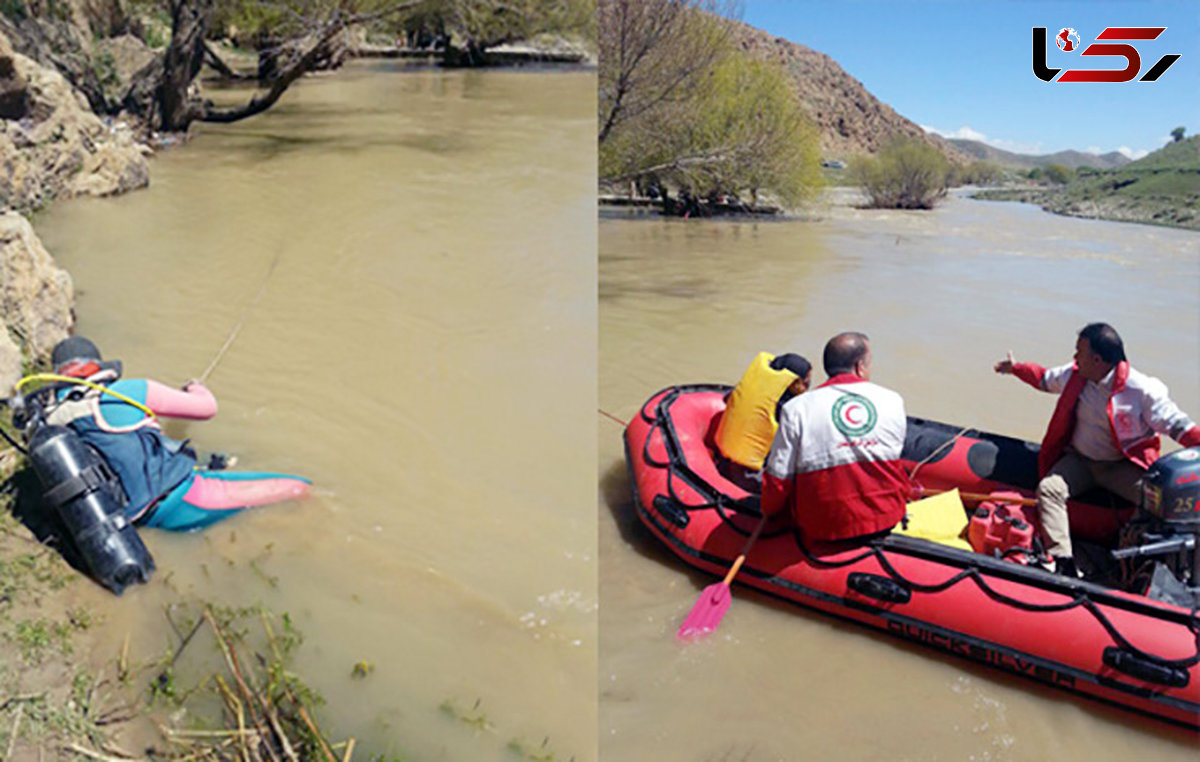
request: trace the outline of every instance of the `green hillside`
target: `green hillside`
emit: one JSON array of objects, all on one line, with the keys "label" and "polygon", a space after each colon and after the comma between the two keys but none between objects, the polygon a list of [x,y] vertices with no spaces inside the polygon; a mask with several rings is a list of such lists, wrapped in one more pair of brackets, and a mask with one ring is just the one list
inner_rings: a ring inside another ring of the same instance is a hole
[{"label": "green hillside", "polygon": [[1140,159],[1116,169],[1102,170],[1085,168],[1078,170],[1067,185],[1054,187],[1011,189],[983,192],[976,197],[1004,200],[1018,200],[1039,204],[1048,211],[1075,216],[1166,225],[1200,230],[1200,136],[1170,143]]},{"label": "green hillside", "polygon": [[1122,170],[1168,169],[1186,171],[1200,171],[1200,134],[1177,142],[1172,142],[1140,159],[1125,165]]},{"label": "green hillside", "polygon": [[1078,173],[1075,178],[1064,190],[1068,196],[1092,200],[1105,195],[1144,199],[1159,199],[1165,203],[1174,203],[1182,207],[1191,205],[1193,213],[1197,211],[1195,205],[1200,199],[1200,135],[1177,142],[1173,142],[1119,169]]}]

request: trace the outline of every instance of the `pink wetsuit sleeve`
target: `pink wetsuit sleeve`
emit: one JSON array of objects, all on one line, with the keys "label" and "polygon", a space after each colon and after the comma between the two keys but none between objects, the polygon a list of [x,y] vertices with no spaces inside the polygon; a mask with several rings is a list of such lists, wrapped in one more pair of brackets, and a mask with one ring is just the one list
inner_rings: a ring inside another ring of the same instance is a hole
[{"label": "pink wetsuit sleeve", "polygon": [[146,403],[156,414],[171,417],[193,419],[207,419],[213,417],[218,409],[216,399],[208,389],[197,381],[189,384],[186,391],[172,388],[153,380],[147,380]]}]

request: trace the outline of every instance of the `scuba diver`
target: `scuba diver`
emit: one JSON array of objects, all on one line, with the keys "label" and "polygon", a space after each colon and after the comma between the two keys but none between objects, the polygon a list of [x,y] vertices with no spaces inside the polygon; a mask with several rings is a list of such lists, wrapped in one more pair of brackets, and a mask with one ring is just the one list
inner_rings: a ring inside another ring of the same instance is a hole
[{"label": "scuba diver", "polygon": [[124,516],[136,525],[184,532],[203,528],[247,508],[304,496],[309,488],[310,480],[292,475],[220,470],[220,458],[215,456],[210,468],[198,468],[195,452],[185,443],[168,438],[161,430],[156,416],[201,420],[213,417],[217,411],[216,398],[200,381],[189,381],[180,391],[150,379],[121,379],[120,362],[104,362],[97,346],[86,338],[74,335],[57,344],[52,351],[52,363],[62,385],[44,411],[47,424],[68,427],[103,458],[116,475],[125,494]]}]

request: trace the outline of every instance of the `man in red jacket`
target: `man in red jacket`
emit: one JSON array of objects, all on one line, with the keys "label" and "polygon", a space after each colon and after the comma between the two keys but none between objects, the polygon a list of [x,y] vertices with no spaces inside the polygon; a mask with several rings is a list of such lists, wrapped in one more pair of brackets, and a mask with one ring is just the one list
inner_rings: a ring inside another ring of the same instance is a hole
[{"label": "man in red jacket", "polygon": [[1159,457],[1160,434],[1166,434],[1187,447],[1200,445],[1200,428],[1171,401],[1164,383],[1134,370],[1127,361],[1121,338],[1110,325],[1093,322],[1079,331],[1073,363],[1048,369],[1033,363],[1014,363],[1012,353],[993,367],[997,373],[1014,375],[1038,389],[1060,395],[1040,449],[1037,507],[1053,570],[1075,577],[1066,500],[1099,485],[1136,504],[1140,504],[1143,472]]},{"label": "man in red jacket", "polygon": [[867,336],[849,331],[833,337],[824,348],[823,365],[829,381],[788,401],[781,410],[779,427],[766,460],[761,508],[767,518],[789,509],[795,525],[804,539],[822,541],[855,539],[888,531],[903,518],[911,484],[899,460],[906,436],[906,417],[902,398],[895,392],[871,383],[871,355]]}]

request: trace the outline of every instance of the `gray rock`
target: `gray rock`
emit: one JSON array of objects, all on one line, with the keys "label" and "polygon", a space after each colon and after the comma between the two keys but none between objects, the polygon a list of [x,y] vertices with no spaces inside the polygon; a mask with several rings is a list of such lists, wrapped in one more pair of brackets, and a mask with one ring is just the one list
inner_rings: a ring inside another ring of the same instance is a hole
[{"label": "gray rock", "polygon": [[24,78],[17,72],[14,58],[15,54],[8,40],[0,34],[0,119],[9,120],[16,120],[25,117],[28,112],[29,106],[28,86]]},{"label": "gray rock", "polygon": [[146,186],[150,179],[145,147],[137,142],[131,130],[103,123],[90,109],[87,100],[58,72],[15,52],[11,57],[15,71],[25,82],[29,100],[28,114],[20,122],[0,120],[0,204],[22,209],[34,209],[52,199],[84,195],[107,196]]},{"label": "gray rock", "polygon": [[[8,211],[0,213],[0,321],[6,329],[0,343],[0,383],[15,373],[20,373],[22,357],[45,360],[55,344],[68,336],[74,324],[73,303],[73,284],[68,273],[57,266],[38,238],[28,220],[16,212]],[[3,345],[5,340],[19,350],[15,359]]]}]

